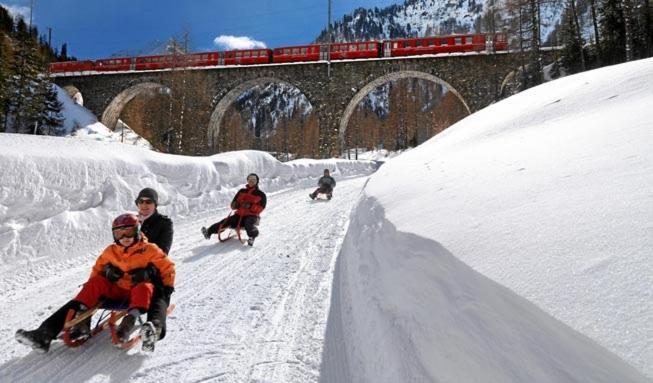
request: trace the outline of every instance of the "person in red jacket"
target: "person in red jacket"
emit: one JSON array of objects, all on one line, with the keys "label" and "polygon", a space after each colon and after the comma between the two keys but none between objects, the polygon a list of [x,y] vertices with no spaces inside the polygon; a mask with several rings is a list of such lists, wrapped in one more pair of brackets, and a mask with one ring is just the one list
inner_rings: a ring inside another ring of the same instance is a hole
[{"label": "person in red jacket", "polygon": [[[37,329],[29,331],[20,329],[15,334],[17,341],[30,346],[39,352],[48,352],[51,342],[62,331],[68,311],[72,309],[78,314],[98,305],[104,298],[128,303],[128,313],[119,324],[117,334],[121,341],[127,341],[134,329],[136,321],[148,310],[154,289],[153,280],[160,280],[166,293],[170,294],[174,291],[175,275],[175,265],[158,246],[149,242],[141,232],[138,217],[133,214],[122,214],[113,221],[112,228],[114,243],[108,246],[97,259],[89,278],[75,298],[67,303],[45,320]],[[158,339],[156,323],[147,322],[141,326],[141,336],[145,350],[147,339],[149,349],[153,349],[154,342]],[[90,320],[81,322],[71,329],[71,338],[81,339],[90,335]]]},{"label": "person in red jacket", "polygon": [[246,186],[238,191],[231,202],[231,207],[236,213],[212,225],[208,229],[202,226],[201,231],[205,239],[209,239],[211,235],[217,233],[221,226],[223,229],[227,227],[236,228],[240,221],[240,226],[245,228],[248,236],[248,245],[253,246],[254,240],[259,234],[257,226],[260,213],[266,208],[266,194],[258,188],[259,178],[257,174],[252,173],[247,176],[247,182]]}]

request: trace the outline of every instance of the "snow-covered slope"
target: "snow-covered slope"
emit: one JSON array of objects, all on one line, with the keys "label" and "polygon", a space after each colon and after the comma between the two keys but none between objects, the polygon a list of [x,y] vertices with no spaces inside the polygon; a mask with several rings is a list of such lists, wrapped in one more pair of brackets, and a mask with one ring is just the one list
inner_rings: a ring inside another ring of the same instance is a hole
[{"label": "snow-covered slope", "polygon": [[352,381],[613,382],[646,381],[610,351],[653,378],[653,261],[651,257],[653,205],[653,136],[650,123],[653,118],[653,59],[649,59],[579,74],[536,87],[489,107],[465,119],[419,147],[385,163],[366,185],[342,251],[328,332],[327,346],[336,338],[346,344],[324,355],[342,355],[325,366],[326,381],[337,381],[345,375],[328,375],[344,369]]}]

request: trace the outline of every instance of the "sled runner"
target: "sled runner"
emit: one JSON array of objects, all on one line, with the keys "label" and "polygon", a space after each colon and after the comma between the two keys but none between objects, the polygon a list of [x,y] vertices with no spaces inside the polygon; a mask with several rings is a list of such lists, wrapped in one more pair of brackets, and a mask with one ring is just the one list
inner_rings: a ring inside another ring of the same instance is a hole
[{"label": "sled runner", "polygon": [[[319,201],[328,201],[332,199],[331,195],[327,193],[318,192],[315,198],[311,198],[312,200]],[[312,197],[312,195],[309,195],[309,197]]]},{"label": "sled runner", "polygon": [[[232,238],[236,238],[243,244],[248,244],[248,238],[243,238],[241,235],[241,222],[243,218],[242,215],[238,220],[238,222],[235,228],[230,227],[227,223],[232,215],[233,215],[234,211],[231,211],[227,217],[223,220],[223,224],[219,225],[217,234],[218,236],[219,242],[224,242]],[[257,217],[255,225],[258,226],[260,222],[260,217]]]},{"label": "sled runner", "polygon": [[[118,302],[106,300],[95,307],[86,311],[75,317],[75,310],[71,309],[68,311],[62,334],[63,342],[70,347],[78,347],[94,336],[106,329],[109,328],[111,332],[111,340],[114,345],[123,349],[130,349],[136,345],[141,339],[141,335],[135,335],[125,342],[121,342],[117,334],[117,329],[119,321],[127,314],[127,302]],[[91,320],[90,333],[83,337],[73,338],[72,333],[75,326],[86,320]],[[168,315],[175,309],[175,304],[170,304],[167,310]],[[92,325],[94,313],[99,312],[99,316],[95,322],[95,326]],[[142,327],[144,323],[139,319],[137,328]]]}]

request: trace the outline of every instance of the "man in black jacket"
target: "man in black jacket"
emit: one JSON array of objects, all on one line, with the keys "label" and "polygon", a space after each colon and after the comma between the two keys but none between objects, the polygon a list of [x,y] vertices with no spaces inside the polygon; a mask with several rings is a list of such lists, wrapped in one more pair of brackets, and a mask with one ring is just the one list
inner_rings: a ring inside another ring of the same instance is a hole
[{"label": "man in black jacket", "polygon": [[329,201],[332,197],[333,189],[335,188],[336,182],[332,176],[331,178],[329,169],[324,169],[323,175],[318,181],[318,188],[314,192],[309,194],[310,199],[315,199],[319,193],[327,194],[326,195]]},{"label": "man in black jacket", "polygon": [[[172,220],[168,217],[159,213],[157,209],[158,205],[158,194],[154,189],[148,188],[144,188],[139,193],[135,201],[139,212],[138,216],[141,223],[141,232],[144,233],[150,243],[154,243],[168,255],[173,239],[173,225]],[[159,339],[164,339],[166,332],[166,322],[167,310],[170,303],[170,297],[174,289],[164,286],[154,269],[150,278],[155,287],[146,319],[154,324]]]},{"label": "man in black jacket", "polygon": [[139,193],[135,201],[137,206],[141,223],[141,231],[147,236],[149,243],[154,243],[168,255],[173,239],[173,224],[170,218],[157,212],[158,200],[158,194],[154,189],[148,188],[144,188]]}]

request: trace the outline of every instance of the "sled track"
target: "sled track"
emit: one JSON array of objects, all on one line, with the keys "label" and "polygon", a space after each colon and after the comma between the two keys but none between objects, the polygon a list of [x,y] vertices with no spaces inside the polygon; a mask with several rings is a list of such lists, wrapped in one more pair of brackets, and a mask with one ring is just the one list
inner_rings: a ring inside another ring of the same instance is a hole
[{"label": "sled track", "polygon": [[[268,195],[268,206],[262,215],[261,234],[252,248],[234,240],[219,244],[216,237],[207,242],[200,234],[200,227],[214,223],[228,215],[225,210],[202,214],[175,222],[175,238],[170,256],[177,264],[177,283],[173,300],[178,308],[168,317],[168,334],[151,355],[140,352],[140,344],[128,352],[112,346],[108,332],[101,333],[79,348],[71,349],[58,342],[53,343],[48,354],[39,354],[14,341],[13,334],[18,327],[33,328],[77,292],[97,254],[74,254],[63,264],[42,259],[26,268],[16,268],[17,278],[1,282],[6,288],[0,300],[3,320],[0,324],[0,346],[5,351],[0,357],[0,382],[180,382],[318,382],[335,262],[348,225],[350,212],[364,183],[364,177],[340,181],[331,202],[311,201],[307,196],[312,189],[291,190]],[[35,312],[34,316],[26,319],[17,313]]]}]

